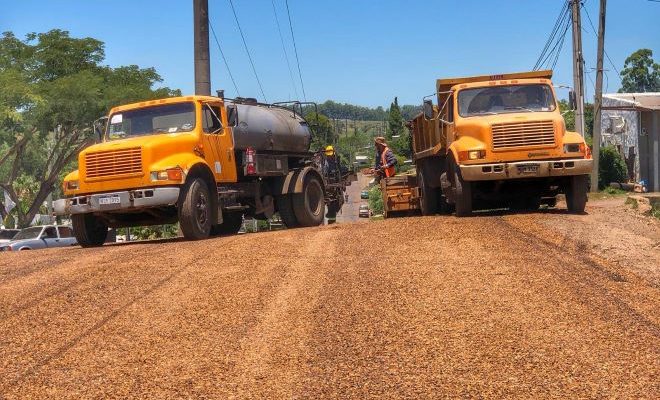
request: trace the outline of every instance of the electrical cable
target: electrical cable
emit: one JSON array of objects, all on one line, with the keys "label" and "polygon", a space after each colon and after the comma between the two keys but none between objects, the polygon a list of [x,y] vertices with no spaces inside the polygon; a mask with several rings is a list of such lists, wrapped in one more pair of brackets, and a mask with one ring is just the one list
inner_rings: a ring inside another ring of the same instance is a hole
[{"label": "electrical cable", "polygon": [[565,4],[561,9],[549,36],[539,57],[532,70],[537,70],[543,65],[543,61],[546,57],[547,51],[550,47],[555,39],[556,36],[564,22],[563,22],[568,14],[568,8]]},{"label": "electrical cable", "polygon": [[292,85],[297,98],[299,98],[297,88],[291,67],[282,33],[281,28],[277,14],[276,8],[274,0],[271,0],[272,5],[275,19],[277,26],[278,31],[281,42],[284,55],[289,73],[291,80]]},{"label": "electrical cable", "polygon": [[265,102],[267,103],[267,101],[261,82],[259,78],[252,58],[249,49],[247,45],[246,40],[240,25],[232,0],[229,0],[230,5],[240,34],[247,54],[254,74]]},{"label": "electrical cable", "polygon": [[305,102],[307,101],[305,89],[302,76],[301,71],[300,63],[296,44],[294,32],[293,30],[291,16],[289,7],[288,2],[288,0],[285,0],[286,7],[287,11],[290,28],[296,59],[299,75],[304,98]]},{"label": "electrical cable", "polygon": [[216,43],[228,72],[230,78],[238,96],[240,97],[240,92],[234,78],[229,66],[228,62],[220,45],[219,41],[217,37],[214,29],[209,19],[209,26]]}]

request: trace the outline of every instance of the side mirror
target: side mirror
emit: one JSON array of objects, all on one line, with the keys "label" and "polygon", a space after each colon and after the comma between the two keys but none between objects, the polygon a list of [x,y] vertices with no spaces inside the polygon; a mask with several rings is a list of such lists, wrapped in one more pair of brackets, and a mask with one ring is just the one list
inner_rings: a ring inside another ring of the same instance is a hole
[{"label": "side mirror", "polygon": [[227,108],[227,113],[228,122],[229,126],[234,127],[238,125],[238,110],[236,105],[229,105],[225,108]]},{"label": "side mirror", "polygon": [[430,100],[424,100],[423,106],[423,110],[425,119],[432,119],[433,117],[433,104],[432,100],[428,99]]},{"label": "side mirror", "polygon": [[105,127],[107,122],[108,117],[101,117],[93,122],[93,125],[95,137],[95,142],[99,143],[103,141]]},{"label": "side mirror", "polygon": [[569,92],[569,106],[570,110],[574,110],[573,111],[577,109],[577,104],[575,91],[571,90]]}]

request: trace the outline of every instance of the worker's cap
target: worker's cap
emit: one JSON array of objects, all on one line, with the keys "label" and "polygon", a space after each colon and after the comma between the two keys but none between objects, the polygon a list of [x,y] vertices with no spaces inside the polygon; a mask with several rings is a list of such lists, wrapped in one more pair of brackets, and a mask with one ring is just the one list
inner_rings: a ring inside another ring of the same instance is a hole
[{"label": "worker's cap", "polygon": [[387,145],[384,137],[375,137],[374,140],[375,144],[379,144],[385,146]]},{"label": "worker's cap", "polygon": [[330,156],[334,154],[334,147],[331,145],[327,145],[325,149],[325,154]]}]

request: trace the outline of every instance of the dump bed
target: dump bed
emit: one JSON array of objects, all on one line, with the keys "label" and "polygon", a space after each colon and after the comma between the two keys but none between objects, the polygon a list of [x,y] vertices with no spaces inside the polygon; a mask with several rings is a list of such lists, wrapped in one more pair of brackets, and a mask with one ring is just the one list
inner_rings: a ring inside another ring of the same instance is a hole
[{"label": "dump bed", "polygon": [[381,188],[383,199],[384,217],[387,218],[395,214],[408,214],[412,212],[416,212],[419,208],[419,189],[417,185],[417,175],[405,174],[381,179]]}]

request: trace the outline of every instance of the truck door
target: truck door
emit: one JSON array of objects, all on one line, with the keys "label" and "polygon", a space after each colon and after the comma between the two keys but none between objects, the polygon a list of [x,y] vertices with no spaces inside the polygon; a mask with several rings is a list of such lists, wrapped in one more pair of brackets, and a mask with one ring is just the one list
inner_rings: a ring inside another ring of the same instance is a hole
[{"label": "truck door", "polygon": [[204,144],[204,156],[209,166],[211,167],[217,182],[236,182],[237,176],[232,137],[231,130],[227,125],[227,121],[223,104],[219,103],[204,103],[202,106],[202,113]]}]

